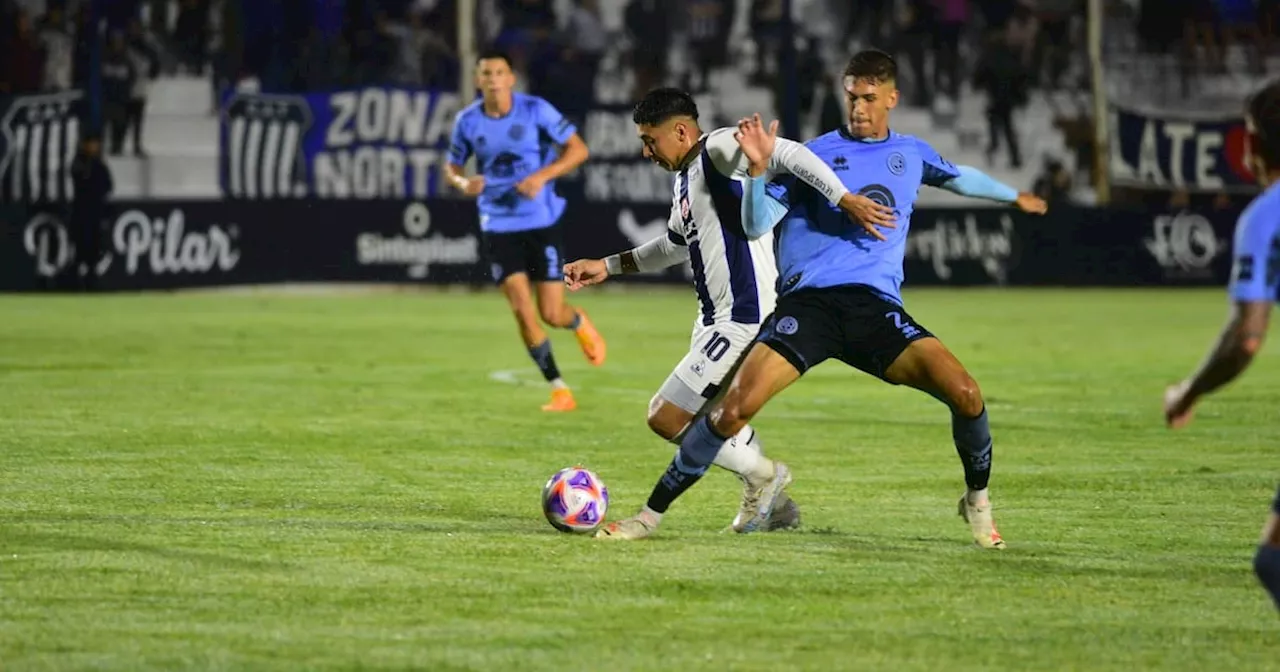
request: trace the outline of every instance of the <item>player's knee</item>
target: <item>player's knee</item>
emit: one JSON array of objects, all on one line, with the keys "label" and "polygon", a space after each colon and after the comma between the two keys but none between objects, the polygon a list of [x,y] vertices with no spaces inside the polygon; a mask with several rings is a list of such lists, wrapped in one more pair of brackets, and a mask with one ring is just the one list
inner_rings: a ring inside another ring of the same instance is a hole
[{"label": "player's knee", "polygon": [[972,377],[965,375],[949,388],[947,401],[953,412],[958,415],[971,418],[980,415],[984,408],[984,401],[978,385]]},{"label": "player's knee", "polygon": [[744,394],[740,387],[734,386],[728,391],[711,418],[713,426],[723,436],[732,436],[748,423],[758,408],[751,408],[749,395]]},{"label": "player's knee", "polygon": [[545,323],[549,325],[555,326],[559,316],[559,305],[553,305],[543,304],[538,307],[538,313],[541,320]]},{"label": "player's knee", "polygon": [[660,395],[655,395],[650,402],[647,414],[647,426],[657,435],[670,442],[676,441],[690,423],[693,415],[683,409],[675,406],[666,400]]}]

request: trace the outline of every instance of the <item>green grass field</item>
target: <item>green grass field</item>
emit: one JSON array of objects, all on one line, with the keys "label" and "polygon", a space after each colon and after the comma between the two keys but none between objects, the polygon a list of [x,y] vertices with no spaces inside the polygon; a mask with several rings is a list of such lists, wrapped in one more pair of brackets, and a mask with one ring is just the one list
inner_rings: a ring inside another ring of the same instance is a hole
[{"label": "green grass field", "polygon": [[696,301],[683,289],[593,293],[579,298],[610,342],[606,367],[589,368],[566,331],[553,336],[560,366],[578,394],[579,411],[553,417],[538,411],[547,396],[498,295],[431,293],[324,296],[237,294],[0,298],[0,669],[848,670],[1280,670],[1276,613],[1252,575],[1250,561],[1276,482],[1280,364],[1273,348],[1239,383],[1205,404],[1192,428],[1175,434],[1162,427],[1161,392],[1200,360],[1226,313],[1222,291],[911,291],[907,306],[960,355],[984,388],[996,443],[992,493],[1007,552],[977,551],[954,508],[964,485],[942,405],[829,362],[777,398],[756,421],[769,453],[792,465],[803,530],[767,535],[723,534],[738,505],[737,479],[715,470],[671,509],[658,538],[612,545],[554,531],[541,516],[538,493],[554,470],[580,462],[598,471],[611,489],[614,517],[635,513],[673,452],[644,426],[647,400],[685,350]]}]

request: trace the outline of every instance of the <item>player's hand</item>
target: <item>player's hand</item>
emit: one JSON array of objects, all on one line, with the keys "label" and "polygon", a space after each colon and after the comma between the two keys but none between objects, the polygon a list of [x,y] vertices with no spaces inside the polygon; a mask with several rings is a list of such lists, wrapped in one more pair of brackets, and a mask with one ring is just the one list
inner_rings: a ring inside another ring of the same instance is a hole
[{"label": "player's hand", "polygon": [[1190,394],[1190,384],[1187,380],[1166,388],[1164,399],[1164,412],[1167,426],[1172,429],[1176,429],[1186,426],[1191,420],[1194,413],[1194,407],[1197,400]]},{"label": "player's hand", "polygon": [[548,180],[537,172],[530,175],[516,185],[517,191],[527,198],[532,199],[537,198],[542,191]]},{"label": "player's hand", "polygon": [[1046,213],[1048,208],[1046,201],[1031,193],[1024,192],[1019,193],[1014,205],[1025,213],[1041,215]]},{"label": "player's hand", "polygon": [[766,130],[759,114],[755,114],[751,117],[742,119],[738,123],[738,129],[734,132],[734,137],[750,162],[749,173],[754,177],[758,177],[764,173],[772,156],[776,142],[779,122],[775,120],[771,122]]},{"label": "player's hand", "polygon": [[570,291],[575,291],[583,287],[601,283],[609,277],[609,272],[603,259],[585,259],[571,262],[563,266],[563,272],[564,282]]},{"label": "player's hand", "polygon": [[459,178],[456,180],[449,180],[452,186],[468,196],[474,197],[480,195],[483,191],[485,184],[484,176],[474,176],[469,178]]},{"label": "player's hand", "polygon": [[879,203],[867,197],[848,192],[840,200],[839,207],[872,236],[882,241],[887,239],[880,231],[876,227],[896,228],[896,217],[893,208]]}]

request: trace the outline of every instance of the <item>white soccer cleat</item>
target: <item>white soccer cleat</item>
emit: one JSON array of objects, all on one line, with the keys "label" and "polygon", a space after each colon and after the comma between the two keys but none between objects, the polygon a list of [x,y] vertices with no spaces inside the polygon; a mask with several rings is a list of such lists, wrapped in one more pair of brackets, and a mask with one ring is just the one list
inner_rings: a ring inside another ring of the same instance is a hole
[{"label": "white soccer cleat", "polygon": [[969,523],[975,544],[982,548],[1004,550],[1005,544],[995,525],[992,514],[992,507],[989,499],[975,504],[970,504],[967,494],[960,498],[958,509],[959,514],[965,521]]},{"label": "white soccer cleat", "polygon": [[593,536],[597,539],[626,540],[637,540],[649,537],[656,531],[656,526],[651,525],[639,516],[608,523],[597,529]]},{"label": "white soccer cleat", "polygon": [[744,480],[744,494],[738,515],[734,519],[732,526],[735,532],[743,534],[749,533],[762,529],[771,529],[766,526],[775,507],[779,503],[784,490],[792,481],[791,471],[784,463],[774,461],[774,477],[760,484],[752,484]]},{"label": "white soccer cleat", "polygon": [[788,494],[784,491],[777,502],[765,528],[769,532],[798,528],[801,524],[799,506],[792,500]]}]

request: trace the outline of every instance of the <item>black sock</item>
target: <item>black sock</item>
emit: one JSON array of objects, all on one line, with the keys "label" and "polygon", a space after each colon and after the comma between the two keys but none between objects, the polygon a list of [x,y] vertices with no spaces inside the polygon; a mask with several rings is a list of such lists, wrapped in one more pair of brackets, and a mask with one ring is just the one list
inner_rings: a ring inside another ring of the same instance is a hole
[{"label": "black sock", "polygon": [[991,467],[992,445],[987,413],[985,407],[977,418],[966,418],[953,413],[952,418],[953,436],[958,454],[962,463],[968,488],[975,490],[985,489],[988,485]]},{"label": "black sock", "polygon": [[565,328],[572,331],[576,331],[581,325],[581,314],[575,311],[572,321]]},{"label": "black sock", "polygon": [[647,507],[658,513],[665,513],[672,502],[697,482],[706,473],[726,439],[718,434],[711,426],[708,418],[704,415],[687,431],[675,456],[664,474],[655,486],[647,503]]},{"label": "black sock", "polygon": [[554,359],[551,343],[548,337],[539,345],[529,348],[529,353],[548,382],[560,378],[560,373]]},{"label": "black sock", "polygon": [[1280,608],[1280,548],[1269,544],[1262,544],[1258,548],[1254,558],[1254,571],[1260,581],[1272,598],[1278,608]]}]

